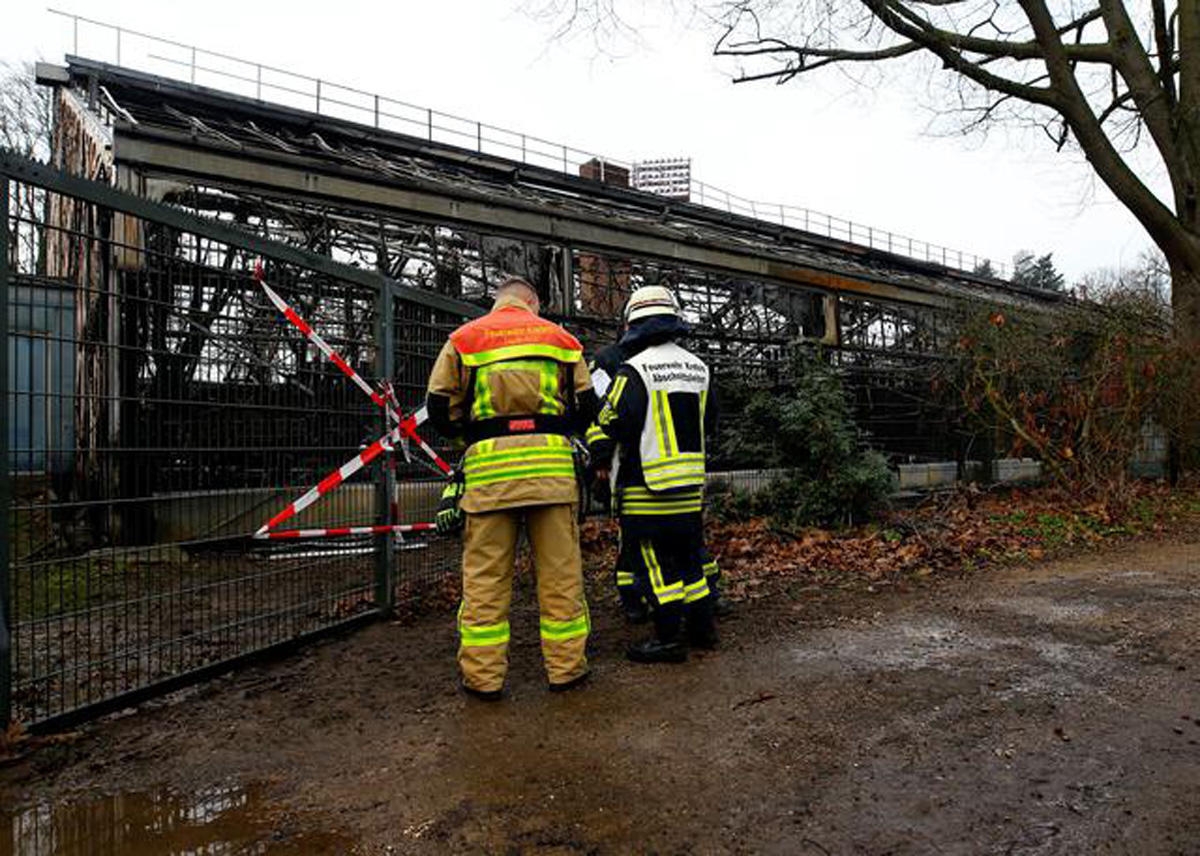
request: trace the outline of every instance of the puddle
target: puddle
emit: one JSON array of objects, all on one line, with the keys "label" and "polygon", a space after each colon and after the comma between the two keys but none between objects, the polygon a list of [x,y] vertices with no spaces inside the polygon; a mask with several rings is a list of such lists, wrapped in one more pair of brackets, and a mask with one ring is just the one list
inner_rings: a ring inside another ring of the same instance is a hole
[{"label": "puddle", "polygon": [[983,602],[985,606],[1053,623],[1058,622],[1083,622],[1104,616],[1107,612],[1101,605],[1085,600],[1031,596],[1013,596],[1001,598],[992,598]]},{"label": "puddle", "polygon": [[811,668],[838,669],[849,666],[883,669],[910,670],[947,667],[969,656],[998,647],[1000,641],[960,628],[955,622],[934,619],[919,618],[877,626],[849,629],[838,628],[816,634],[791,652],[793,659]]},{"label": "puddle", "polygon": [[41,804],[13,811],[0,811],[0,856],[155,856],[220,856],[340,854],[351,852],[351,840],[337,834],[304,831],[269,805],[262,785],[212,787],[190,795],[167,791],[131,793],[59,804]]}]

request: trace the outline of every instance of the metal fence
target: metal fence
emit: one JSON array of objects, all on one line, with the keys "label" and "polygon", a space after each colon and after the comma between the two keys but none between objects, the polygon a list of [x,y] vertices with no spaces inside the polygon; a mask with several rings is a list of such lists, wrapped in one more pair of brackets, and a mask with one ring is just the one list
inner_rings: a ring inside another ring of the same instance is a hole
[{"label": "metal fence", "polygon": [[[243,657],[373,617],[442,583],[456,554],[456,544],[412,536],[296,542],[257,541],[249,537],[268,517],[386,431],[381,411],[322,357],[269,303],[251,273],[264,257],[266,278],[365,378],[397,377],[400,403],[411,411],[444,335],[463,319],[451,302],[413,305],[387,279],[195,218],[96,184],[34,169],[0,178],[0,393],[8,423],[0,441],[0,500],[7,522],[0,551],[0,722],[64,723],[226,666]],[[438,475],[396,453],[365,469],[292,522],[304,527],[429,521],[440,488]],[[10,198],[37,193],[38,206],[12,206]]]}]

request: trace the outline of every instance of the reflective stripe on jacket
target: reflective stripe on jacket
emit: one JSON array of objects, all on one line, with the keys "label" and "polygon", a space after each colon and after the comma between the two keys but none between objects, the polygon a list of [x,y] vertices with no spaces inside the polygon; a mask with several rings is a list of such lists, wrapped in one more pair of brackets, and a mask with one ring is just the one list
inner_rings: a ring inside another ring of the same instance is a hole
[{"label": "reflective stripe on jacket", "polygon": [[[561,327],[534,314],[515,298],[500,298],[492,312],[455,330],[440,354],[430,378],[429,393],[447,397],[451,416],[463,427],[489,420],[568,416],[571,400],[592,388],[578,341]],[[466,512],[477,513],[521,506],[578,502],[578,491],[570,442],[560,434],[524,433],[481,440],[470,445],[463,456],[465,491],[461,506]]]},{"label": "reflective stripe on jacket", "polygon": [[520,301],[511,298],[501,300],[491,312],[460,327],[450,334],[450,340],[465,366],[473,367],[506,360],[529,358],[542,358],[570,365],[582,360],[582,347],[576,338],[558,325],[532,313]]},{"label": "reflective stripe on jacket", "polygon": [[639,442],[639,454],[645,483],[651,490],[660,491],[689,487],[703,487],[705,480],[705,461],[703,419],[707,401],[709,374],[707,365],[674,342],[646,348],[626,362],[637,372],[646,390],[648,404]]}]

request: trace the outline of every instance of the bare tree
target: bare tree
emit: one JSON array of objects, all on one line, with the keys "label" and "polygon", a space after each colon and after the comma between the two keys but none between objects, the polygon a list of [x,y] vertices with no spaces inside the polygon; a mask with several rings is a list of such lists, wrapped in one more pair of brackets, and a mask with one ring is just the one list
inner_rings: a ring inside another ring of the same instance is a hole
[{"label": "bare tree", "polygon": [[[705,12],[717,28],[715,55],[735,58],[742,66],[735,80],[787,82],[820,69],[840,68],[854,74],[897,62],[924,62],[928,72],[944,74],[965,129],[983,129],[996,122],[1016,122],[1042,128],[1056,147],[1077,146],[1096,173],[1144,227],[1169,262],[1172,278],[1172,303],[1176,328],[1182,340],[1200,344],[1200,4],[1197,0],[856,0],[694,0],[691,8]],[[564,20],[594,26],[598,16],[613,15],[620,0],[547,0]],[[1171,199],[1163,201],[1147,183],[1156,168],[1169,178]],[[1155,164],[1145,165],[1145,152],[1153,152]]]},{"label": "bare tree", "polygon": [[1075,291],[1079,296],[1095,300],[1106,300],[1115,295],[1132,295],[1163,308],[1169,299],[1170,287],[1170,273],[1165,259],[1156,248],[1142,251],[1133,263],[1119,268],[1105,266],[1084,273],[1075,284]]},{"label": "bare tree", "polygon": [[[36,83],[33,63],[12,64],[0,62],[0,148],[16,152],[26,157],[44,161],[48,160],[51,148],[52,111],[50,91]],[[45,273],[44,220],[45,192],[30,185],[13,184],[12,199],[17,223],[12,235],[17,269],[26,272]]]}]

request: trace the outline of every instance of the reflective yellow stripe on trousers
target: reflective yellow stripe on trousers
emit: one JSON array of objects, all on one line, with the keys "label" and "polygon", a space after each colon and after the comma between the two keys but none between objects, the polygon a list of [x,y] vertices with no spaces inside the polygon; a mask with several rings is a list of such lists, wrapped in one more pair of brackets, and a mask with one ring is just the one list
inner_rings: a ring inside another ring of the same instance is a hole
[{"label": "reflective yellow stripe on trousers", "polygon": [[694,583],[689,584],[684,587],[685,597],[685,602],[690,604],[709,596],[710,592],[707,580],[702,578],[702,579]]},{"label": "reflective yellow stripe on trousers", "polygon": [[462,619],[463,606],[460,602],[458,613],[458,626],[462,647],[486,647],[507,644],[510,638],[510,626],[508,621],[499,622],[485,625],[469,625],[464,623]]},{"label": "reflective yellow stripe on trousers", "polygon": [[668,492],[654,492],[639,486],[628,486],[620,488],[620,514],[635,516],[649,516],[699,513],[702,509],[703,501],[703,489],[699,487]]},{"label": "reflective yellow stripe on trousers", "polygon": [[652,589],[656,600],[660,605],[683,600],[685,596],[684,586],[681,581],[669,585],[665,583],[661,567],[652,544],[649,540],[643,540],[641,544],[641,552],[643,560],[648,570]]},{"label": "reflective yellow stripe on trousers", "polygon": [[540,619],[540,632],[542,640],[553,641],[566,641],[587,635],[590,629],[590,620],[586,611],[577,618],[564,621],[558,621],[544,618]]}]

